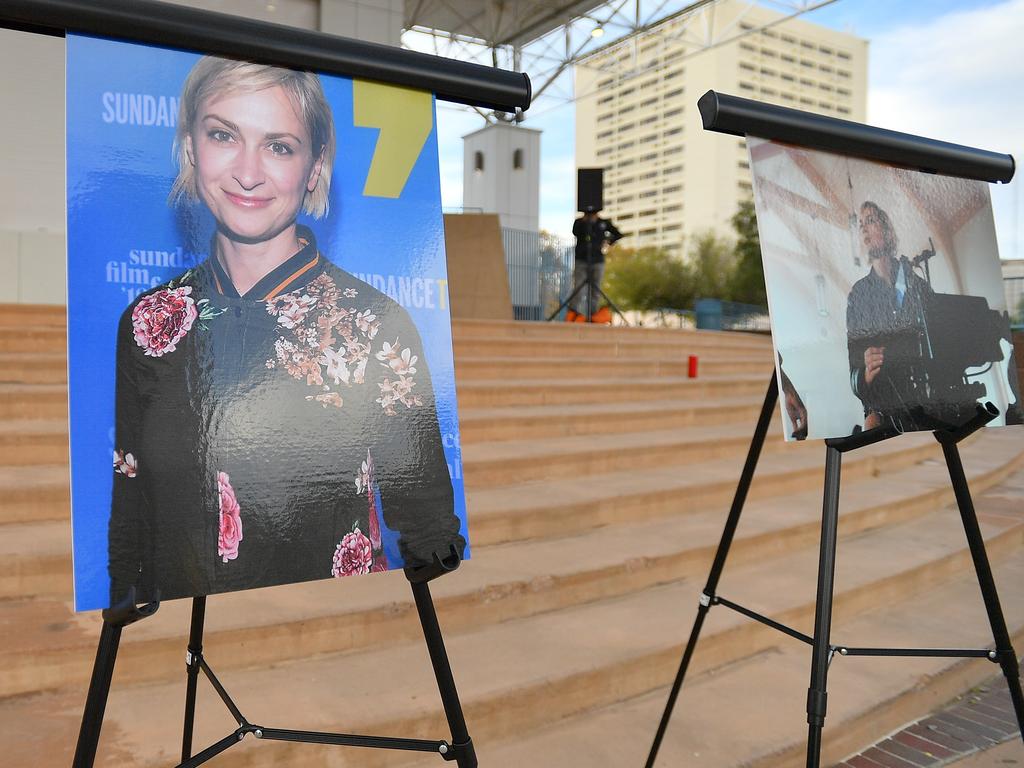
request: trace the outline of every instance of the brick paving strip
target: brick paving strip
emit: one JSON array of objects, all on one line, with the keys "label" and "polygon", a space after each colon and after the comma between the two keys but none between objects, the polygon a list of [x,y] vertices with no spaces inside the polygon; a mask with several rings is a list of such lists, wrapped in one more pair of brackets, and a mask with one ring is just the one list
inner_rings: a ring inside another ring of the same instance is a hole
[{"label": "brick paving strip", "polygon": [[[968,756],[1013,739],[1020,741],[1020,734],[1004,677],[998,676],[960,697],[946,708],[906,727],[859,754],[838,764],[833,768],[939,768],[950,765]],[[1020,748],[1024,756],[1024,744]]]}]

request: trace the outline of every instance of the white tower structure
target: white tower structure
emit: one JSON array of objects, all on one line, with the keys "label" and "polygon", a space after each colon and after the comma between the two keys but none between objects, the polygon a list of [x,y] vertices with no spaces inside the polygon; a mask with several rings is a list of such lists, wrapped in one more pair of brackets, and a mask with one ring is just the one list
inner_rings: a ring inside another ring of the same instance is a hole
[{"label": "white tower structure", "polygon": [[540,131],[513,125],[499,123],[489,125],[464,137],[464,170],[463,205],[465,209],[499,214],[502,227],[535,232],[539,231]]}]

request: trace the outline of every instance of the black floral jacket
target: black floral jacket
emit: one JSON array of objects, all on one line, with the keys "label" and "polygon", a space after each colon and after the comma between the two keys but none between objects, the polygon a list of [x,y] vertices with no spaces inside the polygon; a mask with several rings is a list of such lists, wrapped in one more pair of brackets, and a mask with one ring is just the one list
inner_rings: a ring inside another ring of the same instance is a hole
[{"label": "black floral jacket", "polygon": [[[134,585],[138,602],[191,596],[426,564],[435,553],[464,552],[449,473],[443,452],[430,377],[419,336],[408,314],[395,301],[323,259],[309,230],[299,229],[305,247],[240,297],[216,257],[137,298],[120,319],[117,347],[115,479],[109,529],[111,605],[121,600]],[[387,561],[381,524],[397,533],[401,562]]]}]

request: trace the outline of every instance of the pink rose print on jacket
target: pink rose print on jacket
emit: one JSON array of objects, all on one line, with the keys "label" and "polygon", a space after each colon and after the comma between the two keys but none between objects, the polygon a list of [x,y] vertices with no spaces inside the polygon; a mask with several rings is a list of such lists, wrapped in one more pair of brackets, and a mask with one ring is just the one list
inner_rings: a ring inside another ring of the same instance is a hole
[{"label": "pink rose print on jacket", "polygon": [[332,576],[339,577],[369,573],[373,562],[373,554],[370,540],[355,526],[351,533],[346,534],[336,548],[333,558]]},{"label": "pink rose print on jacket", "polygon": [[132,319],[135,340],[147,356],[160,357],[167,353],[175,351],[176,345],[189,331],[199,315],[194,299],[190,295],[192,291],[191,285],[174,288],[166,288],[142,298],[133,310]]},{"label": "pink rose print on jacket", "polygon": [[113,464],[115,471],[131,478],[135,477],[137,473],[137,462],[132,453],[126,453],[122,451],[115,450],[113,454]]},{"label": "pink rose print on jacket", "polygon": [[238,557],[238,544],[242,539],[242,522],[240,516],[240,508],[235,496],[234,490],[230,483],[229,476],[223,472],[218,472],[219,520],[218,554],[225,563]]}]

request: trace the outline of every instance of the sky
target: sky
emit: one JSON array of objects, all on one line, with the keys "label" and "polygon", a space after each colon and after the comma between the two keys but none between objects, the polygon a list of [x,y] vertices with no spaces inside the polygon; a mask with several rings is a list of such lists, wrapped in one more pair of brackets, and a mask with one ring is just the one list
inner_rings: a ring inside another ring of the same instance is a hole
[{"label": "sky", "polygon": [[[1024,39],[1024,0],[841,0],[804,16],[806,20],[869,39],[868,124],[1012,154],[1024,159],[1024,58],[1018,49]],[[575,173],[574,150],[575,111],[571,103],[559,106],[547,102],[526,113],[526,127],[542,130],[540,227],[567,236],[573,222]],[[454,210],[462,205],[462,136],[483,126],[482,118],[442,103],[438,115],[443,205]],[[1024,258],[1024,195],[1020,191],[1021,181],[1016,179],[1008,185],[991,186],[1001,257]]]}]

